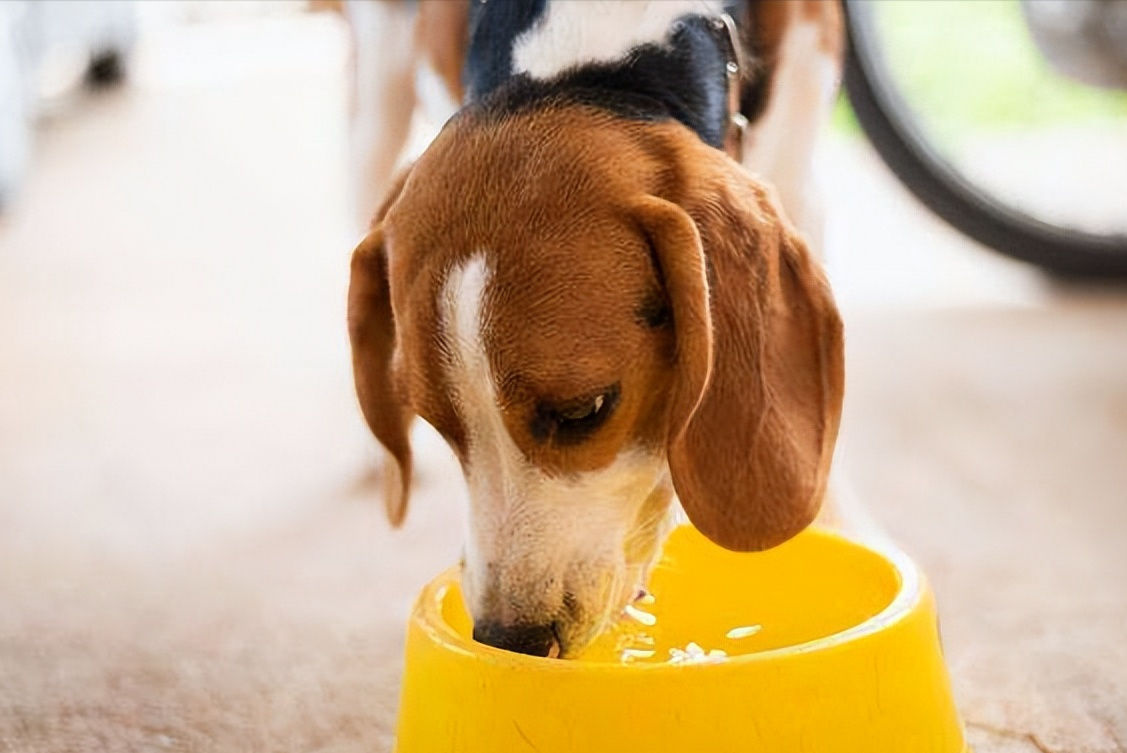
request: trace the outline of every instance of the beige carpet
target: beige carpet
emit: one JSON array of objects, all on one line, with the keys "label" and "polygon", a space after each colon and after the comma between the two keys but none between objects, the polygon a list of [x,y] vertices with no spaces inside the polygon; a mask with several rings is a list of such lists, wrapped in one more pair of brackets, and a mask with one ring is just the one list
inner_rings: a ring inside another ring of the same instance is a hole
[{"label": "beige carpet", "polygon": [[[404,615],[418,586],[458,555],[462,487],[455,463],[434,436],[421,431],[420,490],[405,530],[390,533],[382,522],[369,475],[371,444],[354,409],[342,314],[350,236],[344,187],[343,37],[329,19],[276,19],[156,33],[147,42],[130,89],[76,103],[43,126],[33,177],[17,206],[0,220],[0,751],[387,751],[393,729]],[[1127,296],[1047,290],[1028,272],[970,248],[912,208],[854,144],[835,143],[827,155],[829,190],[841,217],[832,258],[849,328],[849,392],[843,461],[857,494],[897,540],[918,557],[938,590],[949,664],[978,753],[1122,753],[1127,736]]]}]

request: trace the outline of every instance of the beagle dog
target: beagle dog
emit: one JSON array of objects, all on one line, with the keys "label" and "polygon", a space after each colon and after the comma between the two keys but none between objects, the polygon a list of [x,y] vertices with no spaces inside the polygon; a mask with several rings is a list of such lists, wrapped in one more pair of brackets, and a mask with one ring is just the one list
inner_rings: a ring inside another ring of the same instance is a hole
[{"label": "beagle dog", "polygon": [[[347,311],[356,388],[364,418],[386,452],[386,506],[392,524],[403,521],[411,485],[410,422],[420,416],[445,438],[461,463],[469,493],[469,529],[464,552],[463,591],[478,641],[533,655],[574,656],[617,616],[644,583],[674,518],[675,496],[693,524],[719,546],[759,551],[784,542],[813,521],[823,500],[844,395],[842,326],[826,279],[799,226],[817,232],[808,175],[815,134],[828,110],[840,54],[840,11],[836,3],[805,0],[777,2],[477,0],[470,2],[381,3],[350,8],[354,29],[379,17],[384,49],[370,50],[357,30],[357,118],[379,111],[383,121],[358,125],[364,167],[368,186],[385,192],[367,236],[353,253]],[[416,163],[389,180],[415,104],[416,77],[450,99],[450,118]],[[366,65],[402,55],[377,76]]]}]

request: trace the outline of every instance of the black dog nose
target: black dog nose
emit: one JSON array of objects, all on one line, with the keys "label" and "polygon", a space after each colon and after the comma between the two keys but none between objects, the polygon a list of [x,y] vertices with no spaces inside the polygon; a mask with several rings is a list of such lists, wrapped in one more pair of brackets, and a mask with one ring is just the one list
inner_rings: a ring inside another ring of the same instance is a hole
[{"label": "black dog nose", "polygon": [[559,655],[560,647],[553,624],[535,624],[521,623],[508,625],[489,621],[474,621],[473,639],[478,642],[505,650],[533,656],[548,657],[555,657]]}]

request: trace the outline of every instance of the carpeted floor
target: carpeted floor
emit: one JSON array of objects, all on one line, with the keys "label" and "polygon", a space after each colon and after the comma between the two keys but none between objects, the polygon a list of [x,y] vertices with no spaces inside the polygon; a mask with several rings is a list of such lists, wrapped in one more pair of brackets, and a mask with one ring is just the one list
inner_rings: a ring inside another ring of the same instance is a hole
[{"label": "carpeted floor", "polygon": [[[463,489],[456,464],[436,437],[420,428],[420,490],[404,530],[387,531],[375,500],[369,440],[354,407],[342,319],[350,244],[344,174],[343,36],[330,18],[273,18],[164,32],[148,39],[129,88],[78,102],[43,126],[34,173],[19,204],[0,220],[0,751],[387,751],[393,729],[404,616],[419,585],[457,557]],[[1028,271],[970,248],[908,203],[857,144],[834,141],[826,155],[828,189],[836,216],[831,260],[849,331],[849,393],[841,459],[855,492],[885,529],[921,562],[937,589],[954,686],[977,753],[1123,753],[1127,738],[1127,294],[1049,288]]]}]

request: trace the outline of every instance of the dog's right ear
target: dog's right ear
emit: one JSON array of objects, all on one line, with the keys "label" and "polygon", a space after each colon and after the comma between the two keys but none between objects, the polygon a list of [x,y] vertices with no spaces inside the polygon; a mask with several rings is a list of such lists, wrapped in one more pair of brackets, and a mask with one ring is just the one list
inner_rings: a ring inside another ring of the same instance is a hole
[{"label": "dog's right ear", "polygon": [[634,210],[650,241],[669,300],[677,345],[667,453],[673,484],[684,510],[697,529],[717,544],[736,551],[766,550],[787,540],[810,524],[821,506],[839,425],[844,385],[842,325],[828,283],[802,238],[788,224],[764,189],[732,161],[723,159],[709,184],[696,186],[676,203],[650,195],[638,201]]},{"label": "dog's right ear", "polygon": [[373,228],[353,252],[348,297],[348,327],[352,353],[353,376],[361,410],[370,429],[395,462],[384,462],[384,498],[388,519],[393,526],[400,526],[405,516],[411,485],[412,461],[409,432],[413,415],[400,391],[393,373],[392,360],[396,345],[396,326],[391,304],[387,252],[382,221],[388,210],[398,196],[406,179],[406,171],[396,181],[373,222]]}]

